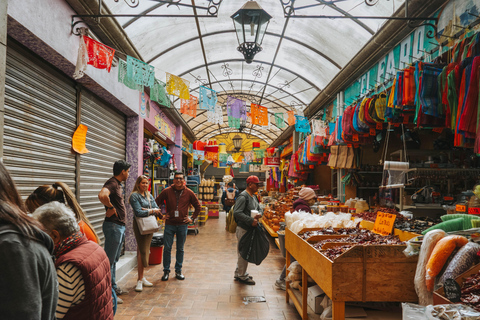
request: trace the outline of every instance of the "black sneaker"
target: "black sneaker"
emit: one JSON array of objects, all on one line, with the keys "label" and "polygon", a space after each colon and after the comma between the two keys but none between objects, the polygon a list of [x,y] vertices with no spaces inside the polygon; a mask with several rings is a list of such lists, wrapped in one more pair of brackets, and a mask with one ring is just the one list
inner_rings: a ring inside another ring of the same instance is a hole
[{"label": "black sneaker", "polygon": [[180,280],[184,280],[185,278],[185,276],[180,272],[176,272],[176,279]]},{"label": "black sneaker", "polygon": [[[234,281],[238,281],[241,279],[237,276],[234,276]],[[253,277],[251,276],[249,276],[249,279],[253,279]]]},{"label": "black sneaker", "polygon": [[255,281],[253,279],[249,278],[248,278],[245,280],[241,279],[237,280],[241,283],[248,285],[255,285]]},{"label": "black sneaker", "polygon": [[115,291],[118,297],[119,296],[124,294],[128,294],[129,292],[120,288],[121,287],[117,287],[116,286]]},{"label": "black sneaker", "polygon": [[167,281],[169,279],[169,275],[170,271],[164,271],[164,275],[162,276],[161,281]]}]

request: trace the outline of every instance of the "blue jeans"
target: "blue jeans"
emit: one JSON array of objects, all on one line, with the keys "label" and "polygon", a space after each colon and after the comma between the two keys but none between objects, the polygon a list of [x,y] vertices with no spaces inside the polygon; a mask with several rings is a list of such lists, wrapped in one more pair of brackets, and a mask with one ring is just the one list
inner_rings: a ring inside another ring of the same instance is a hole
[{"label": "blue jeans", "polygon": [[176,249],[176,255],[175,272],[181,273],[184,255],[184,246],[186,239],[188,229],[188,225],[165,225],[164,234],[164,244],[163,261],[164,271],[170,271],[171,257],[171,252],[173,244],[175,233],[177,238]]},{"label": "blue jeans", "polygon": [[103,230],[105,237],[104,249],[108,257],[110,263],[111,271],[112,288],[115,289],[117,288],[116,281],[116,264],[119,260],[122,246],[125,236],[125,227],[115,223],[107,221],[104,221],[103,226]]}]

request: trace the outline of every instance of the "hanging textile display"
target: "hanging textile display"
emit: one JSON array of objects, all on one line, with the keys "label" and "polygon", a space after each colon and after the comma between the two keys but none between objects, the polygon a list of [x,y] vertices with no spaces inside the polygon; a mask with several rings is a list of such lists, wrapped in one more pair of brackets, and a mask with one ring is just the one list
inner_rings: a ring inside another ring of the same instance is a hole
[{"label": "hanging textile display", "polygon": [[105,69],[110,72],[115,50],[87,36],[81,35],[79,41],[79,47],[76,67],[73,76],[74,79],[82,78],[87,67],[87,65],[91,65],[98,69]]},{"label": "hanging textile display", "polygon": [[249,152],[244,152],[244,159],[246,163],[251,163],[253,160],[253,152],[251,151],[247,151]]},{"label": "hanging textile display", "polygon": [[307,118],[302,116],[295,115],[295,120],[296,118],[295,125],[295,131],[300,132],[306,133],[310,133],[311,131],[309,122]]},{"label": "hanging textile display", "polygon": [[143,85],[138,84],[132,79],[127,76],[127,65],[126,61],[119,59],[118,74],[118,81],[128,87],[128,88],[142,92],[144,91],[144,89]]},{"label": "hanging textile display", "polygon": [[202,110],[214,111],[215,106],[217,102],[217,92],[213,90],[203,86],[200,86],[199,91],[199,104],[198,108]]},{"label": "hanging textile display", "polygon": [[196,117],[197,108],[198,104],[198,98],[192,95],[190,95],[190,99],[188,100],[181,99],[180,109],[180,113],[188,115],[194,118]]},{"label": "hanging textile display", "polygon": [[201,160],[203,161],[205,159],[204,150],[195,150],[194,148],[193,153],[193,159],[196,160]]},{"label": "hanging textile display", "polygon": [[215,111],[214,112],[210,111],[207,111],[207,121],[211,123],[216,124],[222,125],[224,124],[223,117],[223,113],[222,108],[220,105],[216,105],[215,107]]},{"label": "hanging textile display", "polygon": [[265,156],[265,149],[255,149],[254,151],[255,157],[257,161],[264,158]]},{"label": "hanging textile display", "polygon": [[154,86],[155,75],[155,71],[154,67],[137,59],[127,55],[127,76],[135,81],[135,83],[145,86],[150,87]]},{"label": "hanging textile display", "polygon": [[228,159],[228,156],[230,156],[226,153],[218,153],[218,158],[219,162],[224,163],[226,164]]},{"label": "hanging textile display", "polygon": [[313,119],[312,122],[312,134],[316,136],[326,137],[327,133],[326,134],[327,127],[324,121],[320,120]]},{"label": "hanging textile display", "polygon": [[287,113],[288,119],[287,117],[288,123],[289,126],[295,125],[296,120],[295,119],[295,114],[293,110],[289,111]]},{"label": "hanging textile display", "polygon": [[157,102],[161,105],[168,107],[170,107],[170,101],[166,91],[166,86],[163,82],[156,79],[155,78],[154,83],[154,84],[150,91],[150,99]]},{"label": "hanging textile display", "polygon": [[189,81],[176,76],[169,73],[166,73],[166,88],[168,93],[172,95],[174,95],[180,98],[181,99],[188,100],[190,99],[189,86]]},{"label": "hanging textile display", "polygon": [[252,124],[257,125],[264,126],[268,126],[268,109],[265,107],[255,104],[251,103],[251,114]]},{"label": "hanging textile display", "polygon": [[278,128],[282,129],[286,127],[285,126],[284,113],[275,113],[275,124]]}]

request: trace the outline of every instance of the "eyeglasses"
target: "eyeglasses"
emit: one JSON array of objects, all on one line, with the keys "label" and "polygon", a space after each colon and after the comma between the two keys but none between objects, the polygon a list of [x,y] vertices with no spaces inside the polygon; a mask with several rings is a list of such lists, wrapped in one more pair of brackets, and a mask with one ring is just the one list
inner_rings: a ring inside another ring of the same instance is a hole
[{"label": "eyeglasses", "polygon": [[174,180],[184,180],[184,178],[174,178]]}]

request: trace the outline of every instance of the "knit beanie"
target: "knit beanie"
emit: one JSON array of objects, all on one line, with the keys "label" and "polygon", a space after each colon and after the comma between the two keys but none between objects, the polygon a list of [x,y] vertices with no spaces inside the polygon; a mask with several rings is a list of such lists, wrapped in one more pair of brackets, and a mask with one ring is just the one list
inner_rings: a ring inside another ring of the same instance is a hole
[{"label": "knit beanie", "polygon": [[316,195],[314,190],[310,188],[306,187],[303,187],[299,192],[299,197],[302,199],[307,201],[308,200],[313,199]]}]

